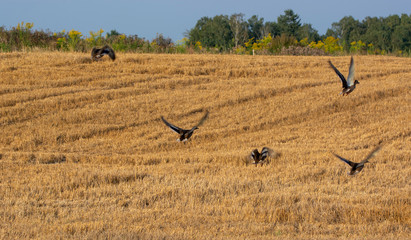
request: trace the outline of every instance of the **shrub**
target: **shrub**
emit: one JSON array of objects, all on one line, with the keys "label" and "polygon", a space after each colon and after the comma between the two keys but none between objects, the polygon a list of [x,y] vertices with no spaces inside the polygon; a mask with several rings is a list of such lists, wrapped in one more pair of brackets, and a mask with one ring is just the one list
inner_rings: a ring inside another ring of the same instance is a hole
[{"label": "shrub", "polygon": [[19,22],[15,30],[17,31],[18,37],[18,41],[22,46],[23,47],[28,47],[28,48],[32,47],[32,45],[30,39],[31,32],[30,29],[35,25],[32,23],[28,23],[24,24],[24,22],[21,22],[21,25]]},{"label": "shrub", "polygon": [[69,50],[67,41],[67,37],[64,29],[59,33],[55,33],[54,36],[57,37],[56,46],[57,49],[60,50],[67,51]]},{"label": "shrub", "polygon": [[151,44],[151,48],[152,46],[154,52],[168,52],[171,48],[172,50],[173,46],[171,38],[166,38],[161,34],[157,34],[156,38],[152,40]]},{"label": "shrub", "polygon": [[359,41],[355,41],[351,42],[350,51],[352,53],[361,53],[361,52],[365,51],[365,43],[363,43],[360,39]]},{"label": "shrub", "polygon": [[342,53],[343,51],[343,46],[339,44],[339,39],[331,36],[328,37],[322,41],[320,39],[318,42],[314,42],[314,41],[309,44],[308,45],[309,48],[321,50],[326,53],[328,54],[332,54],[334,55],[338,53]]},{"label": "shrub", "polygon": [[263,38],[258,40],[252,44],[252,50],[260,54],[267,54],[270,52],[270,48],[272,43],[272,39],[271,34],[268,34],[268,36],[266,36]]},{"label": "shrub", "polygon": [[286,49],[291,46],[293,45],[297,45],[298,43],[298,42],[294,36],[291,36],[283,34],[280,36],[273,37],[271,42],[270,51],[273,53],[279,53],[283,48]]},{"label": "shrub", "polygon": [[86,38],[86,40],[89,46],[89,47],[93,48],[91,47],[99,46],[103,45],[104,38],[102,37],[103,29],[100,29],[100,30],[96,32],[90,31],[90,37],[88,38]]},{"label": "shrub", "polygon": [[68,40],[67,38],[68,47],[69,47],[71,51],[78,51],[77,46],[78,48],[78,43],[80,42],[82,35],[82,33],[73,29],[68,33]]},{"label": "shrub", "polygon": [[183,38],[183,39],[176,41],[175,46],[175,52],[178,53],[187,53],[188,41],[190,41],[186,38]]},{"label": "shrub", "polygon": [[111,35],[109,39],[114,50],[118,51],[122,51],[123,52],[127,50],[126,37],[123,33],[122,35]]},{"label": "shrub", "polygon": [[288,48],[284,48],[278,53],[281,55],[287,55],[306,56],[323,56],[327,55],[325,51],[321,49],[312,48],[308,46],[302,47],[304,46],[289,46]]}]

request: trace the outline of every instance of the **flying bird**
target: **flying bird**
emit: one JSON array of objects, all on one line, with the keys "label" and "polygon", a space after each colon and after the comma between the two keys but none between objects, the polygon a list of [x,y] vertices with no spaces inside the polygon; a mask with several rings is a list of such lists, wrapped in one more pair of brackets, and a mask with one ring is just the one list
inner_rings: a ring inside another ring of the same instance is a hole
[{"label": "flying bird", "polygon": [[355,175],[360,172],[364,168],[364,164],[369,162],[367,161],[374,156],[381,148],[381,146],[377,146],[364,160],[359,163],[356,163],[346,159],[334,153],[333,153],[336,157],[345,162],[351,166],[351,171],[350,169],[349,175]]},{"label": "flying bird", "polygon": [[358,85],[359,83],[359,81],[355,80],[354,79],[355,70],[353,57],[351,56],[350,66],[349,69],[349,73],[347,79],[345,79],[345,78],[336,67],[332,64],[330,60],[328,61],[330,65],[339,77],[341,79],[343,91],[339,94],[347,95],[353,91],[355,88],[357,83]]},{"label": "flying bird", "polygon": [[271,149],[267,147],[263,147],[261,153],[257,150],[259,149],[254,149],[249,156],[249,159],[253,161],[253,164],[259,164],[263,165],[263,164],[268,162],[267,157],[275,158],[281,155],[282,154],[278,153]]},{"label": "flying bird", "polygon": [[177,139],[177,141],[181,141],[183,142],[188,140],[193,134],[196,129],[200,129],[198,127],[203,124],[203,122],[207,119],[209,112],[207,111],[203,117],[201,119],[197,125],[188,130],[180,128],[172,124],[165,120],[163,116],[161,116],[162,121],[172,130],[180,135],[179,139]]},{"label": "flying bird", "polygon": [[105,55],[107,55],[114,61],[116,57],[114,51],[110,46],[106,45],[101,48],[94,47],[91,52],[91,57],[94,61],[99,59]]}]

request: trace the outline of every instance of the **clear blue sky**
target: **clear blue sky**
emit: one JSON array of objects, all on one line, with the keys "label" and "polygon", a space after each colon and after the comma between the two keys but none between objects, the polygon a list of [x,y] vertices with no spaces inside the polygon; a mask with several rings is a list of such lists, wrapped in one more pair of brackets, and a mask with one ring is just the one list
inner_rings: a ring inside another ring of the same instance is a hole
[{"label": "clear blue sky", "polygon": [[302,23],[310,23],[323,35],[333,22],[338,22],[342,17],[351,15],[356,19],[363,20],[366,16],[384,17],[394,14],[411,13],[411,0],[342,0],[338,1],[326,0],[284,0],[280,1],[270,0],[253,1],[249,0],[205,0],[201,1],[185,0],[98,0],[0,0],[0,25],[9,28],[22,21],[34,23],[34,29],[49,30],[53,32],[58,32],[64,29],[68,31],[74,29],[83,33],[83,35],[89,36],[89,31],[97,31],[101,28],[106,32],[115,29],[120,33],[135,34],[151,41],[159,32],[175,41],[183,38],[185,32],[195,26],[196,22],[203,16],[228,15],[235,13],[244,13],[246,20],[253,15],[257,15],[267,21],[277,21],[277,17],[287,9],[291,9],[299,15]]}]

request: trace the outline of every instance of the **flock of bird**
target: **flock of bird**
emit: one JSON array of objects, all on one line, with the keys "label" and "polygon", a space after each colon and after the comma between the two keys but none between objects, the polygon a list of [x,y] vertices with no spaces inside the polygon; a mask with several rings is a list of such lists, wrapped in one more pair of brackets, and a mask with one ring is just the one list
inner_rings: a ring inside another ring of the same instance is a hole
[{"label": "flock of bird", "polygon": [[[349,71],[347,78],[334,66],[330,60],[328,62],[331,68],[333,69],[340,79],[342,84],[342,90],[341,95],[345,96],[353,92],[359,82],[359,81],[354,79],[355,70],[353,57],[351,56]],[[193,134],[195,130],[199,129],[198,127],[202,125],[207,118],[208,118],[209,112],[207,111],[200,121],[195,126],[190,129],[183,129],[169,122],[161,115],[161,119],[168,128],[180,135],[177,141],[184,142],[188,140]],[[259,164],[263,165],[267,163],[270,158],[274,159],[282,155],[267,147],[263,147],[260,153],[258,149],[254,149],[248,157],[256,167]],[[364,160],[358,163],[353,162],[338,155],[334,153],[333,154],[338,158],[349,165],[351,168],[349,175],[355,175],[361,171],[364,167],[365,163],[368,163],[368,160],[372,158],[381,148],[381,146],[378,146],[372,150],[372,151]],[[98,60],[105,55],[107,55],[114,61],[116,58],[114,50],[110,46],[106,45],[101,48],[97,48],[95,47],[92,49],[91,56],[94,61]]]}]

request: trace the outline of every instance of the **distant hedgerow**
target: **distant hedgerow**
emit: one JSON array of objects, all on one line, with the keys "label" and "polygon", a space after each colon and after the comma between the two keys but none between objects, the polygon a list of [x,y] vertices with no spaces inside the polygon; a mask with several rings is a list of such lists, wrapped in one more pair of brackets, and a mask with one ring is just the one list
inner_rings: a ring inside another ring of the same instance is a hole
[{"label": "distant hedgerow", "polygon": [[[233,46],[234,39],[229,40],[229,36],[234,36],[227,30],[217,34],[226,34],[217,41],[194,40],[187,37],[173,43],[173,40],[158,33],[152,41],[146,40],[135,35],[128,35],[112,30],[103,35],[104,30],[90,31],[88,36],[74,29],[68,32],[64,30],[55,33],[41,30],[33,30],[34,24],[21,22],[10,29],[0,26],[0,52],[21,51],[29,51],[34,48],[38,49],[66,51],[88,52],[94,47],[109,45],[116,51],[126,52],[153,53],[223,53],[246,54],[256,54],[267,55],[271,54],[290,55],[331,55],[354,54],[394,54],[398,56],[410,56],[410,50],[401,48],[408,47],[407,43],[402,43],[398,37],[395,42],[399,46],[389,51],[379,48],[371,42],[367,42],[361,39],[350,42],[330,35],[322,38],[314,34],[314,30],[306,26],[305,31],[301,32],[296,36],[279,32],[282,29],[273,23],[268,24],[253,35],[247,35],[244,31],[243,36],[254,36],[247,40],[239,42]],[[215,21],[225,26],[225,16],[219,16],[213,20],[206,18],[202,20],[209,22]],[[206,25],[210,35],[212,35],[214,24]],[[407,26],[396,31],[403,30],[400,36],[407,36]],[[256,28],[262,19],[255,18],[253,23]],[[201,33],[191,32],[196,36]],[[222,41],[231,41],[226,44]],[[235,26],[234,21],[231,27]]]}]

